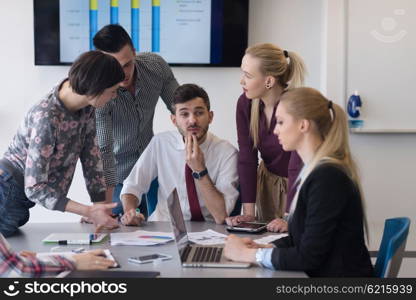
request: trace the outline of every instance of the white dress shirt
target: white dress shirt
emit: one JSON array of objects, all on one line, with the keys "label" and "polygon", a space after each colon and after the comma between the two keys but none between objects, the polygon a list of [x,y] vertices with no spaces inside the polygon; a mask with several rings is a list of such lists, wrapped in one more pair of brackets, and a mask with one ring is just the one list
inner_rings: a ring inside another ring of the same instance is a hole
[{"label": "white dress shirt", "polygon": [[[157,176],[159,185],[158,194],[158,202],[155,210],[149,217],[148,221],[169,221],[170,219],[167,207],[167,199],[170,193],[176,188],[179,196],[182,211],[185,220],[191,220],[191,214],[187,193],[185,177],[185,145],[182,135],[177,131],[169,131],[155,135],[136,163],[131,172],[123,183],[123,188],[120,194],[133,194],[141,201],[142,195],[146,193],[149,189],[151,183]],[[224,198],[227,215],[231,213],[238,197],[237,150],[228,142],[219,138],[208,132],[206,140],[199,146],[204,154],[205,163],[210,177],[218,191],[223,194]],[[206,207],[204,198],[196,183],[197,192],[202,214],[206,220],[214,221],[214,219]]]}]

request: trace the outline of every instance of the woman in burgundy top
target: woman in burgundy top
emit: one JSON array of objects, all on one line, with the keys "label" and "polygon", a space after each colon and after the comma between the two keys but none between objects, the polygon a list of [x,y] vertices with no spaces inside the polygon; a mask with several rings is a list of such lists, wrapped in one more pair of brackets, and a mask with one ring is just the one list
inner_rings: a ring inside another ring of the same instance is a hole
[{"label": "woman in burgundy top", "polygon": [[[273,134],[273,130],[276,124],[275,112],[281,96],[285,91],[302,85],[306,70],[302,59],[296,53],[283,50],[272,44],[259,44],[248,48],[242,60],[241,68],[243,72],[241,82],[244,92],[238,100],[236,114],[239,150],[238,169],[240,181],[240,189],[243,206],[243,216],[230,217],[226,220],[229,225],[234,225],[244,221],[255,221],[255,203],[257,207],[257,219],[268,222],[268,229],[272,231],[287,231],[287,223],[281,219],[284,213],[289,206],[294,192],[291,188],[302,167],[302,162],[296,152],[285,152]],[[258,152],[262,160],[259,166],[258,157]]]}]

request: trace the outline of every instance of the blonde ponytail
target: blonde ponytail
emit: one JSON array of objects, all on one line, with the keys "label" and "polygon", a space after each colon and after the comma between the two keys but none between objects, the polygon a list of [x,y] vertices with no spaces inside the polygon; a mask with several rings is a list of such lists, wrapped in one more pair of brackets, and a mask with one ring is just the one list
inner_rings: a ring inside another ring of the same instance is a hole
[{"label": "blonde ponytail", "polygon": [[[245,53],[260,60],[260,70],[262,74],[275,77],[278,83],[285,89],[290,89],[301,86],[303,85],[306,72],[306,68],[302,58],[294,52],[290,51],[286,51],[270,43],[266,43],[262,44],[258,44],[247,48]],[[259,122],[259,115],[260,99],[252,99],[252,102],[250,118],[250,134],[253,140],[254,149],[257,148],[259,140],[258,134]]]},{"label": "blonde ponytail", "polygon": [[302,58],[296,53],[291,51],[287,51],[289,60],[287,71],[282,75],[282,77],[281,81],[288,85],[288,89],[291,89],[303,86],[306,73],[306,67]]},{"label": "blonde ponytail", "polygon": [[314,89],[305,87],[293,89],[289,91],[282,96],[281,101],[285,105],[286,111],[296,119],[306,119],[311,121],[315,124],[317,129],[323,140],[323,141],[313,158],[304,169],[299,179],[300,180],[298,190],[299,191],[303,183],[311,172],[318,166],[324,163],[330,163],[335,165],[342,169],[350,178],[354,183],[360,195],[364,219],[364,227],[368,243],[368,225],[365,212],[364,198],[357,167],[354,161],[350,150],[347,118],[343,109],[338,105],[328,100],[318,91]]}]

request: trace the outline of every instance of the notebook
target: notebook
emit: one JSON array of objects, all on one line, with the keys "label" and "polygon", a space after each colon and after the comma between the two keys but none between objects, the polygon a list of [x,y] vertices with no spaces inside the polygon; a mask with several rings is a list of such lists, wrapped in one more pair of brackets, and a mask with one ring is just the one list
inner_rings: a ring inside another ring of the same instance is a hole
[{"label": "notebook", "polygon": [[98,243],[102,241],[107,237],[108,233],[100,233],[96,234],[88,233],[52,233],[42,240],[42,242],[47,243],[57,243],[61,245],[72,245],[70,244],[78,245],[87,244]]}]

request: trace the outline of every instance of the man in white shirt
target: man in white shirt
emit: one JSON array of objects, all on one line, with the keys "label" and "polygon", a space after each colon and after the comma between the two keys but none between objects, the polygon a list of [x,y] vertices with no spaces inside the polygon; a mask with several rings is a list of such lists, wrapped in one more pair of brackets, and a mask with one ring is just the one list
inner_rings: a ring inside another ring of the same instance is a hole
[{"label": "man in white shirt", "polygon": [[170,194],[176,187],[185,220],[203,221],[207,220],[222,224],[227,216],[231,213],[238,197],[237,151],[229,142],[220,139],[208,131],[209,125],[212,121],[213,117],[208,96],[204,89],[194,84],[184,84],[177,88],[174,94],[172,122],[179,130],[166,132],[155,135],[136,163],[128,177],[124,181],[121,196],[124,210],[124,214],[121,220],[124,225],[139,225],[144,218],[141,214],[136,214],[136,208],[143,194],[147,192],[152,181],[157,177],[159,182],[158,201],[155,211],[149,216],[149,221],[170,221],[166,200]]}]

